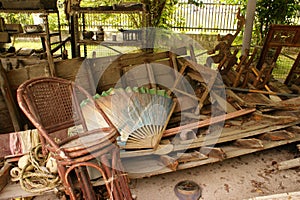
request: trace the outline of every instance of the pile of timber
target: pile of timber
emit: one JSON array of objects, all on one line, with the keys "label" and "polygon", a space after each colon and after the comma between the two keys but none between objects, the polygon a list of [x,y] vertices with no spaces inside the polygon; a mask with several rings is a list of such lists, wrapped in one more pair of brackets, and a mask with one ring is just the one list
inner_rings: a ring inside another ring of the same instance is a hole
[{"label": "pile of timber", "polygon": [[[262,72],[253,70],[249,74],[245,73],[238,74],[238,69],[244,65],[236,65],[225,71],[221,68],[216,70],[197,63],[193,51],[185,47],[171,51],[166,51],[155,53],[142,52],[125,54],[116,56],[85,59],[76,59],[66,60],[56,63],[57,76],[78,82],[92,94],[99,93],[113,87],[146,87],[167,90],[177,103],[167,127],[157,148],[149,149],[121,150],[121,157],[130,178],[138,178],[160,174],[193,167],[219,161],[294,142],[300,141],[299,126],[299,99],[296,94],[284,89],[276,82],[271,79],[265,81],[265,76]],[[267,91],[262,85],[271,86],[281,92]],[[186,88],[183,80],[187,81],[193,92]],[[103,183],[99,181],[95,185]],[[246,79],[245,75],[251,77]],[[224,86],[219,82],[224,82]],[[279,95],[283,93],[288,95]]]},{"label": "pile of timber", "polygon": [[[253,78],[248,78],[247,87],[239,87],[244,81],[243,73],[239,76],[240,80],[233,88],[231,76],[237,77],[235,68],[230,69],[220,77],[218,71],[196,63],[193,55],[184,49],[176,50],[176,53],[170,51],[155,53],[139,53],[125,54],[113,59],[98,58],[89,60],[85,72],[78,77],[89,76],[99,93],[113,87],[132,87],[141,86],[169,90],[169,94],[178,102],[158,147],[154,149],[121,150],[121,157],[130,178],[141,178],[193,167],[243,155],[294,142],[300,141],[299,114],[299,94],[295,94],[290,91],[274,92],[261,88],[261,84],[270,85],[274,88],[278,83],[268,78],[268,81],[264,82],[264,75],[260,72],[251,71],[250,76],[254,76],[254,81],[258,79],[256,86],[260,85],[260,87],[253,86]],[[194,90],[190,93],[181,82],[184,78]],[[224,80],[224,85],[220,84],[220,80]]]}]

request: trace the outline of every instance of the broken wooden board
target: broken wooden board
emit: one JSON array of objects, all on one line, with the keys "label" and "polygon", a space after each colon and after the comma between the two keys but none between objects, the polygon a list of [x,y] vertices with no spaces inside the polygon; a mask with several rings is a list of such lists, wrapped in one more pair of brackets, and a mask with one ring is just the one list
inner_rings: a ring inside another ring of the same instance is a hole
[{"label": "broken wooden board", "polygon": [[[173,172],[172,170],[162,165],[160,161],[155,157],[150,156],[146,156],[138,159],[122,159],[122,164],[123,162],[124,167],[128,173],[129,178],[133,179],[153,176],[166,173]],[[268,149],[287,144],[300,141],[300,134],[297,134],[296,137],[290,140],[274,141],[263,141],[264,149],[257,149],[241,148],[233,146],[220,146],[227,156],[226,159],[228,159],[248,154],[256,152],[263,150]],[[179,163],[176,170],[186,169],[203,165],[207,164],[222,161],[217,158],[210,157],[203,160],[194,161],[183,163]]]},{"label": "broken wooden board", "polygon": [[162,155],[161,157],[160,155],[160,160],[165,166],[169,168],[173,171],[176,171],[177,167],[179,163],[177,160],[177,159],[167,155]]},{"label": "broken wooden board", "polygon": [[247,200],[295,200],[300,199],[300,191],[295,191],[297,192],[290,192],[278,194],[269,195],[265,196],[262,196],[250,198]]},{"label": "broken wooden board", "polygon": [[13,166],[9,163],[5,162],[3,167],[0,170],[0,192],[2,191],[9,182],[10,178],[10,170],[12,167]]},{"label": "broken wooden board", "polygon": [[275,141],[282,140],[291,139],[295,137],[295,134],[285,130],[281,130],[277,131],[267,132],[259,136],[260,139],[264,140],[268,140]]},{"label": "broken wooden board", "polygon": [[224,127],[221,133],[215,132],[216,133],[211,133],[207,135],[201,135],[196,139],[192,140],[182,141],[178,144],[174,145],[174,151],[179,151],[187,149],[197,148],[203,146],[214,145],[217,143],[222,143],[239,139],[259,135],[268,132],[286,128],[300,123],[300,120],[296,118],[291,118],[292,121],[289,121],[284,124],[283,125],[282,120],[273,121],[275,120],[260,119],[259,121],[253,121],[253,120],[246,122],[241,126],[228,127],[228,128]]},{"label": "broken wooden board", "polygon": [[296,159],[286,160],[288,161],[283,161],[278,164],[278,169],[281,170],[289,169],[291,168],[300,167],[300,158],[294,158]]},{"label": "broken wooden board", "polygon": [[222,160],[226,159],[227,155],[226,154],[223,150],[222,148],[212,147],[208,147],[204,146],[200,148],[200,152],[209,157],[218,158],[216,159]]},{"label": "broken wooden board", "polygon": [[233,144],[236,146],[246,148],[256,148],[258,149],[263,148],[263,144],[262,141],[256,138],[243,138],[235,140]]},{"label": "broken wooden board", "polygon": [[135,157],[151,155],[166,155],[172,152],[173,150],[173,145],[171,144],[160,144],[155,150],[153,149],[137,150],[129,151],[121,150],[120,153],[120,157],[123,158]]},{"label": "broken wooden board", "polygon": [[241,110],[224,115],[218,116],[201,121],[189,124],[184,125],[182,126],[169,129],[164,131],[163,137],[166,137],[175,135],[181,131],[184,130],[190,130],[192,129],[204,127],[215,124],[216,123],[222,122],[226,120],[234,118],[248,114],[252,113],[257,109],[245,109]]},{"label": "broken wooden board", "polygon": [[[121,158],[131,158],[144,156],[165,155],[174,152],[184,151],[188,149],[192,149],[199,148],[205,146],[213,145],[231,141],[235,141],[241,139],[249,137],[257,136],[267,132],[270,132],[290,127],[300,123],[300,121],[298,118],[285,116],[274,116],[266,115],[256,114],[252,116],[252,120],[244,122],[240,125],[235,125],[223,128],[222,132],[218,133],[218,131],[210,133],[206,135],[199,135],[196,139],[184,140],[176,140],[177,137],[172,138],[168,139],[163,139],[157,149],[158,150],[149,149],[145,150],[127,151],[121,151]],[[184,129],[181,131],[188,130],[193,130],[191,129]]]},{"label": "broken wooden board", "polygon": [[176,160],[180,163],[184,163],[188,162],[193,161],[203,160],[208,158],[209,157],[203,154],[198,151],[192,151],[194,152],[186,153],[177,153],[176,158]]}]

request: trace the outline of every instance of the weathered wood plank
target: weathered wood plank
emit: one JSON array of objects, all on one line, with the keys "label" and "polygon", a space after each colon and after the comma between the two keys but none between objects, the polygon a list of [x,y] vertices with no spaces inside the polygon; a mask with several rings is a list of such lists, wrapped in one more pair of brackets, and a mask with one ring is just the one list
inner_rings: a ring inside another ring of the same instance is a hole
[{"label": "weathered wood plank", "polygon": [[282,140],[291,139],[295,137],[295,134],[291,132],[289,132],[285,130],[277,130],[279,131],[267,132],[258,137],[263,140],[270,140],[275,141]]},{"label": "weathered wood plank", "polygon": [[238,139],[232,143],[236,146],[246,148],[263,148],[263,142],[261,140],[254,138],[240,138],[242,139]]},{"label": "weathered wood plank", "polygon": [[257,109],[244,109],[242,110],[241,110],[223,115],[211,118],[201,121],[185,125],[178,127],[172,128],[165,131],[163,137],[166,137],[174,135],[185,129],[187,130],[204,127],[207,126],[214,124],[230,119],[248,114],[252,113]]},{"label": "weathered wood plank", "polygon": [[[172,172],[169,168],[159,165],[160,161],[153,157],[143,157],[140,159],[133,159],[123,161],[125,169],[128,171],[128,176],[133,179],[136,178],[150,177],[156,175]],[[240,148],[232,146],[222,146],[223,151],[225,152],[227,156],[226,159],[232,158],[252,153],[257,152],[263,149],[258,149]],[[210,157],[210,158],[202,160],[188,162],[186,163],[179,163],[177,170],[186,169],[203,165],[221,161],[217,158]],[[264,150],[267,149],[295,142],[300,141],[300,134],[297,134],[295,138],[290,140],[274,141],[264,141],[263,146],[264,144]]]},{"label": "weathered wood plank", "polygon": [[230,129],[224,128],[221,134],[219,134],[208,136],[201,136],[194,140],[188,141],[181,141],[181,143],[174,146],[174,151],[178,151],[189,148],[189,149],[196,148],[203,146],[203,144],[208,145],[213,145],[217,143],[222,143],[239,139],[253,136],[265,133],[265,132],[272,131],[280,129],[283,129],[296,124],[300,123],[300,120],[297,121],[282,125],[273,125],[271,122],[267,123],[256,124],[254,123],[245,129],[241,129],[231,130],[230,132]]},{"label": "weathered wood plank", "polygon": [[177,153],[177,161],[180,163],[184,163],[188,162],[193,161],[203,160],[208,158],[207,156],[203,154],[198,151],[193,151],[195,152],[187,153]]},{"label": "weathered wood plank", "polygon": [[289,169],[291,168],[300,167],[300,158],[294,158],[296,159],[286,160],[288,161],[283,161],[278,164],[278,169],[281,170]]},{"label": "weathered wood plank", "polygon": [[8,183],[10,179],[10,174],[11,164],[10,164],[6,162],[5,162],[4,166],[0,169],[0,193],[3,189]]},{"label": "weathered wood plank", "polygon": [[174,158],[167,155],[161,155],[160,157],[160,161],[167,167],[171,169],[172,171],[176,171],[178,164],[179,164],[177,160]]},{"label": "weathered wood plank", "polygon": [[5,71],[0,62],[0,89],[6,104],[7,108],[8,109],[10,118],[12,122],[13,128],[14,126],[14,131],[18,131],[21,130],[20,120],[20,116],[18,111],[17,108],[16,101],[12,92],[11,87],[9,83],[9,81]]},{"label": "weathered wood plank", "polygon": [[211,157],[216,158],[220,160],[222,160],[226,159],[227,155],[226,154],[223,150],[222,148],[210,147],[206,147],[204,146],[200,148],[200,152],[204,154],[204,155],[208,155],[208,157]]}]

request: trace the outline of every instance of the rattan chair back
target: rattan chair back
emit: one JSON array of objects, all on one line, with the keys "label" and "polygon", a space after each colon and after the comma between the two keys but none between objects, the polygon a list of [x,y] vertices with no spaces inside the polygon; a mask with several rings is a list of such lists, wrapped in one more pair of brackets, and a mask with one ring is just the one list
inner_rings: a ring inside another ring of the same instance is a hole
[{"label": "rattan chair back", "polygon": [[[105,183],[107,191],[111,199],[125,199],[132,200],[131,193],[127,184],[127,176],[123,171],[116,139],[119,133],[93,98],[87,91],[73,82],[64,79],[53,77],[41,77],[29,80],[20,85],[17,91],[17,99],[20,107],[25,114],[32,123],[38,129],[43,147],[52,153],[57,162],[58,170],[60,176],[66,192],[72,200],[78,199],[77,194],[79,189],[82,199],[96,200],[97,198],[94,192],[86,167],[91,167],[99,171]],[[108,127],[100,127],[89,131],[79,104],[83,101],[94,105],[95,109],[101,114]],[[83,131],[58,142],[51,135],[52,133],[80,125]],[[74,183],[71,175],[74,170],[77,178]],[[102,164],[90,162],[96,158],[100,160]]]}]

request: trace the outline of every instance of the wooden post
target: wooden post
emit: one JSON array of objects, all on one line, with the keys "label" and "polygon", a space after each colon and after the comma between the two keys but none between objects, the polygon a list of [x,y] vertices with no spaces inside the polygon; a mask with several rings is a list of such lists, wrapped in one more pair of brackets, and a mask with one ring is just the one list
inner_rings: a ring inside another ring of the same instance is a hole
[{"label": "wooden post", "polygon": [[46,33],[43,37],[45,42],[45,46],[47,57],[48,62],[49,66],[50,75],[53,77],[54,76],[56,76],[55,69],[55,67],[53,57],[51,51],[50,34],[49,26],[48,21],[48,14],[43,14],[42,17],[44,22],[45,30]]},{"label": "wooden post", "polygon": [[5,101],[6,105],[8,109],[13,126],[15,131],[20,131],[20,127],[19,120],[20,119],[14,99],[12,94],[6,74],[6,73],[0,62],[0,83],[1,91]]}]

